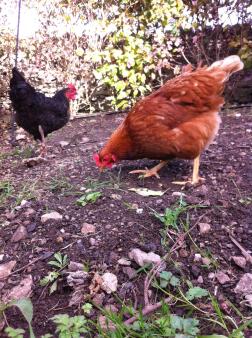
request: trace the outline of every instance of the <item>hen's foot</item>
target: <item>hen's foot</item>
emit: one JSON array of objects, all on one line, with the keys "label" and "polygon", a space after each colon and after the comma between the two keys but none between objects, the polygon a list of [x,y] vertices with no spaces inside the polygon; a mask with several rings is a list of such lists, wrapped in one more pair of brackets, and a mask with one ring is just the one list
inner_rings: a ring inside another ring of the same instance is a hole
[{"label": "hen's foot", "polygon": [[177,185],[181,185],[185,186],[186,185],[190,185],[195,186],[201,184],[205,182],[205,179],[201,177],[198,177],[198,178],[186,181],[173,181],[172,183]]},{"label": "hen's foot", "polygon": [[159,177],[158,172],[162,167],[166,165],[167,161],[161,161],[159,164],[150,169],[140,170],[134,170],[129,173],[132,174],[143,174],[142,176],[145,178],[154,176],[158,178],[160,178],[160,175]]},{"label": "hen's foot", "polygon": [[131,174],[142,174],[141,176],[145,178],[151,177],[154,176],[158,178],[160,178],[160,177],[157,172],[158,171],[153,169],[155,168],[149,169],[146,168],[145,170],[135,170],[128,172]]}]

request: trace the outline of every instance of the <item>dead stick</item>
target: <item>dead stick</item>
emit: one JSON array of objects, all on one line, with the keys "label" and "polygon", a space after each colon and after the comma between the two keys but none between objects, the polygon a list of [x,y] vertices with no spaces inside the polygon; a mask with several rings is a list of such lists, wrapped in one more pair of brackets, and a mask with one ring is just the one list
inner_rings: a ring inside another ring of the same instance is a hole
[{"label": "dead stick", "polygon": [[[147,315],[157,310],[158,309],[165,303],[167,304],[168,303],[172,300],[172,297],[168,297],[155,304],[145,306],[142,311],[142,315]],[[138,318],[140,314],[141,313],[137,313],[137,314],[125,321],[124,322],[125,325],[129,325],[135,322]]]},{"label": "dead stick", "polygon": [[237,241],[229,234],[229,236],[231,240],[241,251],[243,255],[246,259],[248,262],[252,264],[252,257],[244,248],[241,244]]}]

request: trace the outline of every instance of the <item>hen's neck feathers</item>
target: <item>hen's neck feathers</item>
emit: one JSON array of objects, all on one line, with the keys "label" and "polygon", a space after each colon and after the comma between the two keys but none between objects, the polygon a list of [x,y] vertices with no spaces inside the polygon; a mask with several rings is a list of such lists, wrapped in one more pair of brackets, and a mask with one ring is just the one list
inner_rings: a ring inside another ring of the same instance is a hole
[{"label": "hen's neck feathers", "polygon": [[123,121],[119,126],[113,133],[106,144],[103,148],[100,153],[100,156],[103,157],[108,154],[112,154],[115,155],[117,160],[130,159],[134,157],[134,151],[132,141],[129,135],[126,124],[126,121]]}]

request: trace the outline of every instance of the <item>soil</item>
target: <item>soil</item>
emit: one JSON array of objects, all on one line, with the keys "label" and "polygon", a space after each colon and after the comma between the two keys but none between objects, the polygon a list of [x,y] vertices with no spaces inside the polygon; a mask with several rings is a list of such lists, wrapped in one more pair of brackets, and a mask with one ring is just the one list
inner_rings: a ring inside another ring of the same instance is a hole
[{"label": "soil", "polygon": [[[0,291],[3,295],[28,275],[32,275],[33,283],[31,299],[34,307],[33,327],[37,337],[55,330],[55,326],[50,320],[55,314],[66,313],[73,315],[80,314],[82,303],[69,306],[74,288],[67,285],[65,276],[59,279],[57,291],[49,295],[49,289],[41,286],[39,281],[54,269],[48,263],[54,253],[61,251],[71,261],[82,263],[88,268],[89,277],[82,286],[82,293],[87,299],[90,292],[89,287],[94,272],[101,274],[107,271],[114,273],[118,278],[118,297],[139,305],[143,304],[143,272],[131,280],[123,271],[123,266],[118,264],[118,258],[127,257],[131,248],[139,248],[147,252],[152,251],[162,256],[167,253],[174,243],[168,238],[166,246],[162,245],[160,231],[165,226],[153,216],[151,209],[161,213],[178,202],[179,198],[177,192],[181,191],[185,194],[184,201],[189,205],[204,205],[204,208],[195,207],[189,210],[189,221],[193,243],[188,235],[185,239],[182,249],[173,252],[172,259],[168,260],[166,270],[171,271],[177,276],[209,290],[217,298],[225,313],[237,318],[237,313],[231,308],[223,308],[229,299],[245,316],[249,316],[249,308],[233,290],[244,273],[251,271],[251,264],[247,263],[244,268],[238,267],[232,260],[231,256],[242,256],[240,249],[231,241],[230,234],[249,252],[252,248],[252,230],[251,203],[252,173],[251,168],[252,112],[248,107],[238,110],[224,110],[222,114],[222,122],[218,137],[201,158],[200,174],[206,179],[204,184],[196,187],[182,187],[171,183],[188,178],[192,172],[192,165],[190,161],[178,160],[171,161],[160,173],[161,178],[140,179],[135,175],[129,175],[129,171],[138,168],[150,167],[157,162],[148,160],[130,161],[120,163],[111,170],[99,173],[92,158],[93,154],[98,151],[113,130],[124,118],[124,114],[100,116],[74,120],[48,138],[48,161],[29,168],[22,162],[23,158],[30,155],[27,140],[19,142],[18,151],[10,147],[3,135],[0,150],[1,156],[0,170],[1,180],[12,182],[14,191],[5,203],[0,206],[0,252],[3,263],[13,260],[17,261],[14,271],[1,285]],[[76,205],[76,200],[84,193],[86,188],[101,192],[102,196],[96,202],[82,206]],[[6,318],[10,326],[28,328],[18,309],[11,309],[6,312]],[[165,191],[164,196],[152,197],[143,197],[127,189],[140,187]],[[50,221],[45,224],[41,223],[41,215],[51,211],[58,211],[64,218],[60,221]],[[16,242],[11,241],[14,232],[22,224],[29,230],[25,238]],[[81,233],[82,224],[86,222],[95,226],[95,233],[86,235]],[[200,234],[199,227],[195,225],[199,218],[201,223],[208,223],[211,228],[209,234]],[[195,261],[195,254],[200,252],[203,257],[206,252],[211,261],[209,266],[199,261]],[[214,275],[217,270],[227,274],[230,280],[222,285]],[[106,294],[102,305],[113,303],[120,306],[115,297]],[[10,209],[23,200],[29,201],[23,206]],[[175,229],[168,233],[173,240],[177,239]],[[175,306],[170,309],[175,313],[181,313],[181,308]],[[223,332],[209,327],[206,333]],[[38,258],[35,263],[27,265],[31,260]],[[252,331],[247,330],[247,337],[252,336]],[[131,263],[133,268],[138,269],[137,263]],[[67,141],[62,147],[60,141]],[[153,300],[157,295],[153,290]]]}]

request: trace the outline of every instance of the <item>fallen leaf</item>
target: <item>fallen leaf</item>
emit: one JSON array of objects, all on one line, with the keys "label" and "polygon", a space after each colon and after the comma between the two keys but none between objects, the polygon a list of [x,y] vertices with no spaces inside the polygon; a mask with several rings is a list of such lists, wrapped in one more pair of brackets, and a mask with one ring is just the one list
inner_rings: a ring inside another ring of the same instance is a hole
[{"label": "fallen leaf", "polygon": [[145,197],[154,196],[162,196],[166,193],[162,191],[160,191],[150,190],[146,188],[131,188],[127,190],[135,192],[138,194]]}]

